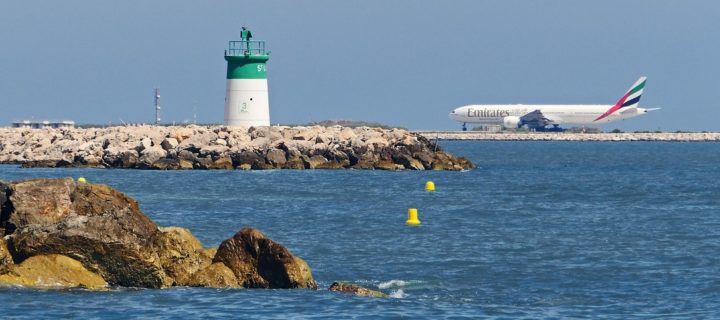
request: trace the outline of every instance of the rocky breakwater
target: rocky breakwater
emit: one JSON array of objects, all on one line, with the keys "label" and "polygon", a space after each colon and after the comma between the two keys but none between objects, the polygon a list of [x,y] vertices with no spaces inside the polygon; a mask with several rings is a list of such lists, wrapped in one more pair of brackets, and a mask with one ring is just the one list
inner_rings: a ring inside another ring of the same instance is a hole
[{"label": "rocky breakwater", "polygon": [[257,127],[195,126],[178,127],[149,126],[78,129],[0,129],[0,163],[16,163],[28,167],[96,167],[152,169],[164,170],[177,169],[339,169],[344,168],[394,170],[460,170],[473,168],[473,164],[468,160],[448,154],[423,136],[399,129],[328,127],[291,127],[285,126]]},{"label": "rocky breakwater", "polygon": [[159,227],[141,212],[136,201],[105,185],[74,182],[68,179],[39,179],[0,184],[0,278],[0,285],[18,285],[32,287],[81,287],[100,290],[113,286],[156,288],[179,286],[266,288],[318,288],[306,262],[253,228],[244,228],[217,248],[206,248],[186,229],[175,227]]}]

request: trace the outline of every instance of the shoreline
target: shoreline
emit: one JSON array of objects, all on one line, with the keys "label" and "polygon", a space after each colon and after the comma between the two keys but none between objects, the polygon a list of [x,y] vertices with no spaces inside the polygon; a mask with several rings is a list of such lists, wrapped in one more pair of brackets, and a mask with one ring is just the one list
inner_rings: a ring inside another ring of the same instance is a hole
[{"label": "shoreline", "polygon": [[670,132],[652,133],[578,133],[556,132],[542,132],[504,133],[449,131],[412,131],[430,140],[466,140],[489,141],[575,141],[588,142],[601,141],[612,142],[635,141],[674,142],[720,142],[720,132],[678,132],[674,133]]}]

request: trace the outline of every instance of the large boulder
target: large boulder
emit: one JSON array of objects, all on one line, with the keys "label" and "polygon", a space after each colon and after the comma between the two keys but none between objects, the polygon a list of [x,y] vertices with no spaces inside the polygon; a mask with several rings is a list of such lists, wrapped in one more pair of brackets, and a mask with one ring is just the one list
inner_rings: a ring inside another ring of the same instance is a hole
[{"label": "large boulder", "polygon": [[145,168],[151,168],[152,164],[157,161],[167,156],[167,151],[162,148],[158,146],[153,146],[142,150],[140,158],[138,160],[138,166]]},{"label": "large boulder", "polygon": [[216,262],[204,268],[193,274],[188,284],[189,286],[219,288],[238,288],[240,287],[236,277],[232,270],[222,263]]},{"label": "large boulder", "polygon": [[207,254],[199,240],[193,236],[189,230],[177,227],[167,227],[158,229],[160,231],[155,243],[161,264],[168,276],[174,280],[174,285],[183,286],[191,284],[190,279],[197,271],[210,265],[213,257]]},{"label": "large boulder", "polygon": [[192,163],[196,162],[198,158],[196,154],[188,150],[182,150],[178,152],[177,153],[177,158],[180,160],[184,160],[192,164]]},{"label": "large boulder", "polygon": [[342,169],[349,166],[350,164],[349,160],[344,160],[338,161],[334,160],[330,160],[330,161],[323,162],[318,164],[313,167],[316,169]]},{"label": "large boulder", "polygon": [[12,193],[10,197],[14,211],[10,214],[8,227],[11,228],[33,225],[44,225],[53,224],[65,218],[73,212],[71,196],[75,189],[75,183],[71,178],[62,179],[33,180],[17,183],[12,186]]},{"label": "large boulder", "polygon": [[2,238],[0,238],[0,274],[2,274],[6,272],[14,263],[14,262],[7,246],[7,245],[6,241]]},{"label": "large boulder", "polygon": [[292,139],[297,140],[301,140],[308,141],[315,138],[320,131],[319,127],[311,127],[309,128],[303,128],[303,130],[293,136]]},{"label": "large boulder", "polygon": [[167,138],[165,138],[161,143],[161,147],[165,150],[173,150],[177,147],[179,143],[177,138],[171,137]]},{"label": "large boulder", "polygon": [[[174,159],[163,158],[156,161],[152,163],[153,164],[149,167],[152,169],[159,170],[174,170],[183,169],[181,165],[181,161],[182,162],[188,163],[187,162],[186,160]],[[190,168],[192,168],[192,163],[190,163]]]},{"label": "large boulder", "polygon": [[189,128],[180,127],[176,127],[171,131],[169,135],[178,142],[181,142],[189,137],[193,135],[193,130]]},{"label": "large boulder", "polygon": [[424,168],[428,170],[432,168],[432,163],[434,159],[433,155],[429,152],[418,152],[414,153],[414,158],[418,160],[423,166]]},{"label": "large boulder", "polygon": [[134,168],[138,162],[139,156],[136,150],[128,150],[120,153],[119,156],[113,165],[120,168]]},{"label": "large boulder", "polygon": [[283,149],[286,153],[287,157],[287,161],[300,160],[302,159],[303,153],[295,147],[288,147],[284,145],[283,144],[284,149]]},{"label": "large boulder", "polygon": [[234,167],[239,167],[242,165],[248,165],[251,167],[255,166],[261,163],[265,164],[265,159],[261,156],[255,152],[249,151],[244,151],[232,154],[231,157]]},{"label": "large boulder", "polygon": [[[317,288],[307,263],[300,258],[292,255],[285,247],[267,238],[257,229],[244,228],[232,238],[224,241],[218,249],[204,249],[201,243],[186,229],[175,227],[160,228],[141,213],[135,200],[107,186],[75,181],[69,179],[36,179],[7,184],[0,183],[0,206],[2,210],[0,225],[7,236],[0,239],[0,274],[4,283],[33,286],[43,286],[54,283],[58,286],[100,288],[110,285],[153,288],[182,286],[272,288]],[[42,265],[48,265],[47,273],[42,273]]]},{"label": "large boulder", "polygon": [[315,155],[305,160],[306,161],[305,166],[307,168],[314,169],[320,167],[329,161],[324,157],[320,155]]},{"label": "large boulder", "polygon": [[381,160],[374,164],[374,168],[378,170],[401,170],[405,167],[401,164],[397,164],[391,161],[385,160]]},{"label": "large boulder", "polygon": [[153,146],[152,139],[147,137],[141,139],[140,143],[137,145],[136,150],[139,152],[149,149]]},{"label": "large boulder", "polygon": [[2,181],[0,181],[0,238],[4,237],[6,232],[5,230],[7,222],[9,215],[12,210],[11,205],[8,200],[8,197],[11,190],[10,186]]},{"label": "large boulder", "polygon": [[456,163],[464,169],[466,170],[473,169],[475,168],[474,164],[469,160],[463,157],[460,157],[456,158]]},{"label": "large boulder", "polygon": [[72,165],[64,160],[29,160],[31,161],[26,161],[21,164],[21,168],[52,168],[65,167],[69,167]]},{"label": "large boulder", "polygon": [[278,149],[277,149],[272,148],[267,151],[266,158],[267,162],[277,167],[280,167],[286,163],[286,155],[285,151]]},{"label": "large boulder", "polygon": [[464,168],[460,165],[453,162],[454,158],[446,153],[441,151],[435,152],[435,159],[432,165],[432,170],[446,170],[457,171],[465,169],[470,169],[468,168]]},{"label": "large boulder", "polygon": [[210,169],[217,169],[232,170],[233,168],[233,164],[232,159],[228,156],[222,156],[215,160],[214,160],[210,166],[207,167]]},{"label": "large boulder", "polygon": [[190,136],[184,139],[178,139],[179,137],[175,135],[175,138],[182,142],[179,143],[177,147],[181,149],[192,150],[198,150],[211,144],[211,142],[217,139],[217,135],[213,132],[197,132],[199,133]]},{"label": "large boulder", "polygon": [[282,168],[287,169],[305,169],[305,161],[301,158],[297,159],[295,159],[286,161]]},{"label": "large boulder", "polygon": [[248,288],[306,288],[317,289],[317,285],[313,278],[309,267],[305,261],[298,257],[292,255],[287,248],[267,238],[259,230],[247,227],[242,229],[231,238],[222,242],[212,262],[222,262],[232,270],[237,279],[239,285]]},{"label": "large boulder", "polygon": [[98,168],[102,167],[102,159],[100,156],[93,154],[77,154],[72,164],[77,167],[93,167]]},{"label": "large boulder", "polygon": [[8,238],[16,263],[37,255],[59,254],[68,256],[81,262],[87,269],[100,275],[111,285],[157,288],[169,286],[173,280],[165,274],[157,253],[153,249],[155,240],[158,236],[158,227],[141,212],[136,201],[105,185],[82,183],[74,184],[70,178],[55,180],[41,179],[24,181],[13,184],[10,199],[13,209],[9,216],[9,224],[15,229]]},{"label": "large boulder", "polygon": [[29,287],[54,288],[80,287],[89,289],[98,290],[106,288],[108,285],[102,277],[86,269],[81,262],[66,256],[50,254],[52,255],[40,255],[31,257],[19,264],[11,267],[7,273],[0,275],[0,284],[5,285],[16,285]]},{"label": "large boulder", "polygon": [[356,164],[351,167],[354,169],[374,169],[375,166],[374,163],[363,159],[364,160],[359,160]]},{"label": "large boulder", "polygon": [[425,168],[421,162],[415,159],[408,155],[404,154],[399,154],[392,157],[393,161],[404,166],[404,168],[414,170],[425,170]]},{"label": "large boulder", "polygon": [[329,288],[328,290],[332,291],[345,293],[352,294],[357,296],[385,298],[389,297],[386,294],[379,291],[369,289],[359,286],[355,284],[351,284],[339,282],[334,282]]}]

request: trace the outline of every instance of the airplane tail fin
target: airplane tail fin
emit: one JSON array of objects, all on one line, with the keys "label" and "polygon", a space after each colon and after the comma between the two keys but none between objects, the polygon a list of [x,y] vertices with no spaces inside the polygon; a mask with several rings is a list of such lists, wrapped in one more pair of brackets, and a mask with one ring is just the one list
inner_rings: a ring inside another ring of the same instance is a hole
[{"label": "airplane tail fin", "polygon": [[622,108],[631,107],[637,107],[645,86],[647,77],[643,76],[636,81],[617,103],[612,107],[593,121],[597,121],[602,119]]}]

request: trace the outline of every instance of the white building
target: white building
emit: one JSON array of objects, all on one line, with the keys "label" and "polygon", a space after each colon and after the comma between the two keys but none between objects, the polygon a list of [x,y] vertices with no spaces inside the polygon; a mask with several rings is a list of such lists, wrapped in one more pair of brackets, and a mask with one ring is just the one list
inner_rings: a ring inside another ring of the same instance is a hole
[{"label": "white building", "polygon": [[13,128],[29,128],[33,129],[52,128],[73,128],[75,125],[74,121],[58,121],[54,122],[48,121],[36,121],[25,120],[21,121],[13,122],[12,125]]}]

